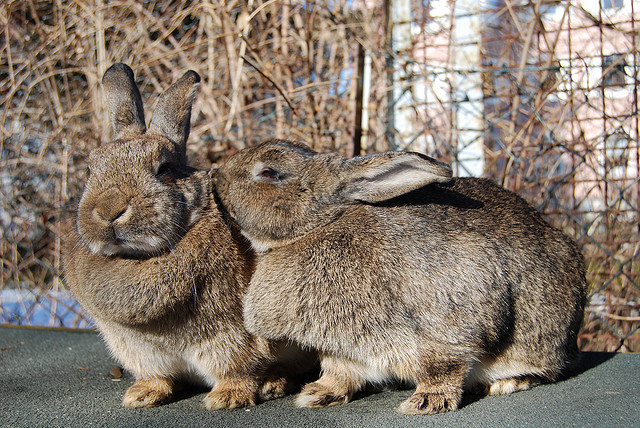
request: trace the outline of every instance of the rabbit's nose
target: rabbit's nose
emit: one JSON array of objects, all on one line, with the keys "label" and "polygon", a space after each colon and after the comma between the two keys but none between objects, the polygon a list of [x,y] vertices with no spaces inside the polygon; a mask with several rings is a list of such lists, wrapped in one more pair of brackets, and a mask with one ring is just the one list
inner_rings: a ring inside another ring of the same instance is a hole
[{"label": "rabbit's nose", "polygon": [[126,219],[128,211],[130,212],[129,202],[119,190],[114,189],[106,192],[102,196],[100,200],[93,209],[93,216],[95,220],[101,223],[110,225],[119,220],[122,221]]}]

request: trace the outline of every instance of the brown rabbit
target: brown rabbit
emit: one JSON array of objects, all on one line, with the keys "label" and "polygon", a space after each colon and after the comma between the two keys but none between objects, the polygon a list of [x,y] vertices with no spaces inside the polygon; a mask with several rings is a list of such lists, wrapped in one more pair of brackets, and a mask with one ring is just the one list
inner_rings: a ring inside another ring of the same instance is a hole
[{"label": "brown rabbit", "polygon": [[405,414],[430,414],[458,408],[464,388],[483,386],[489,394],[505,394],[526,389],[539,381],[554,381],[579,355],[575,339],[583,316],[586,286],[583,259],[574,242],[547,222],[521,198],[485,179],[451,178],[451,167],[417,153],[387,153],[346,159],[335,153],[318,154],[304,145],[283,141],[272,141],[238,152],[217,172],[216,181],[221,200],[259,254],[245,301],[245,325],[250,332],[271,339],[286,339],[320,351],[322,377],[304,387],[295,402],[300,407],[316,407],[345,403],[365,384],[400,380],[415,383],[418,389],[398,409]]},{"label": "brown rabbit", "polygon": [[130,67],[117,63],[106,71],[103,82],[115,138],[90,153],[90,174],[78,207],[77,228],[66,241],[65,279],[74,294],[91,316],[114,356],[135,376],[136,381],[126,392],[122,403],[127,407],[147,407],[167,402],[182,379],[214,387],[203,402],[208,409],[233,408],[255,404],[256,400],[283,396],[286,385],[282,377],[267,378],[266,369],[273,363],[278,344],[250,335],[243,326],[242,303],[252,268],[252,253],[239,234],[233,231],[220,212],[213,196],[210,174],[188,167],[186,163],[186,143],[190,128],[191,107],[200,79],[197,73],[189,71],[161,95],[148,130],[145,125],[142,101]]}]

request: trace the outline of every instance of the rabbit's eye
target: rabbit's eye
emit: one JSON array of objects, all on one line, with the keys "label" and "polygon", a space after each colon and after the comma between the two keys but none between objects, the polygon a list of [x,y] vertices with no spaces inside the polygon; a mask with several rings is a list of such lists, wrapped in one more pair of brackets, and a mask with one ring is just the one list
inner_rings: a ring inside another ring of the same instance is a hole
[{"label": "rabbit's eye", "polygon": [[172,165],[168,162],[164,162],[166,163],[162,163],[158,168],[156,172],[156,176],[161,176],[171,171]]},{"label": "rabbit's eye", "polygon": [[263,180],[269,182],[275,182],[279,181],[283,178],[283,174],[271,168],[263,168],[259,173],[259,177]]}]

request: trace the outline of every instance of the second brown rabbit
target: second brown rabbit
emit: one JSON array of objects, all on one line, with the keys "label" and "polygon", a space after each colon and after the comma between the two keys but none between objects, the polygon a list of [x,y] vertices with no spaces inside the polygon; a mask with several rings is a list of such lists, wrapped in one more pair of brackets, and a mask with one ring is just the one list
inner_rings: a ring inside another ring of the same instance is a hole
[{"label": "second brown rabbit", "polygon": [[507,394],[528,388],[541,381],[553,381],[580,356],[575,339],[582,320],[586,291],[583,258],[574,242],[549,224],[521,198],[485,179],[452,179],[449,166],[417,153],[386,153],[347,159],[335,153],[318,153],[301,144],[275,140],[238,152],[217,172],[216,181],[221,200],[259,254],[245,302],[245,325],[250,332],[273,340],[288,340],[320,351],[322,374],[318,380],[305,386],[295,401],[299,407],[317,407],[345,403],[367,383],[378,384],[398,380],[415,383],[416,390],[398,409],[405,414],[425,414],[457,409],[464,389],[482,387],[490,394]]}]

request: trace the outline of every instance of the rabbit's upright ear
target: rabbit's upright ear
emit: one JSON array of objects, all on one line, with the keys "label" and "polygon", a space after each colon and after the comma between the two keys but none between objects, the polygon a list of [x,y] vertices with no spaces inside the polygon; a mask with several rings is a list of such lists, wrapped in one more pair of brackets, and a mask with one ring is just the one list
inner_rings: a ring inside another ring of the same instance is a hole
[{"label": "rabbit's upright ear", "polygon": [[144,117],[143,105],[139,91],[134,80],[134,74],[130,67],[122,63],[116,63],[109,68],[105,73],[102,80],[103,87],[107,102],[111,122],[114,134],[114,138],[122,138],[128,136],[134,136],[144,133],[146,129]]},{"label": "rabbit's upright ear", "polygon": [[164,135],[182,151],[186,151],[186,142],[189,136],[192,105],[201,79],[199,75],[195,72],[190,70],[184,74],[181,78],[165,91],[160,96],[148,130]]},{"label": "rabbit's upright ear", "polygon": [[340,176],[345,183],[343,194],[348,199],[374,203],[388,200],[417,189],[433,182],[448,182],[452,176],[452,170],[450,166],[424,155],[410,152],[390,152],[372,155],[356,157],[345,161],[345,168]]}]

